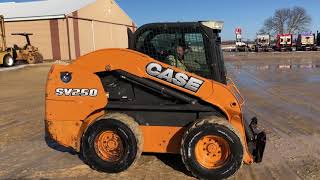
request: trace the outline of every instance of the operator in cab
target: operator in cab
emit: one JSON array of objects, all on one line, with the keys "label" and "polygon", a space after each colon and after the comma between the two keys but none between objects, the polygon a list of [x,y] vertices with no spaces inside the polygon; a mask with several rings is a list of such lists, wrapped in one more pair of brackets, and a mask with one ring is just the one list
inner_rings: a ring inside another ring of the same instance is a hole
[{"label": "operator in cab", "polygon": [[165,63],[170,64],[168,65],[174,66],[181,69],[185,71],[189,70],[188,69],[185,64],[184,57],[186,50],[185,46],[184,46],[180,44],[178,44],[175,49],[175,54],[171,55],[168,55],[165,60]]}]

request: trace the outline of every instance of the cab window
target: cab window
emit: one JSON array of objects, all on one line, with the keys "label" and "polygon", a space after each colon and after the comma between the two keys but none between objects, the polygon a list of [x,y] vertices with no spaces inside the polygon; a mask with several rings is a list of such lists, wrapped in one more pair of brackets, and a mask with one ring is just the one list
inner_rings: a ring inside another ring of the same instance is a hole
[{"label": "cab window", "polygon": [[[204,39],[202,33],[198,32],[182,32],[178,30],[174,30],[171,32],[167,30],[163,32],[148,30],[143,33],[139,36],[137,40],[136,50],[150,56],[155,59],[168,64],[172,66],[175,66],[189,72],[194,73],[203,77],[211,78],[211,71],[208,65],[207,60],[205,48]],[[181,57],[181,49],[179,54],[177,48],[179,46],[180,49],[183,48],[183,54]]]}]

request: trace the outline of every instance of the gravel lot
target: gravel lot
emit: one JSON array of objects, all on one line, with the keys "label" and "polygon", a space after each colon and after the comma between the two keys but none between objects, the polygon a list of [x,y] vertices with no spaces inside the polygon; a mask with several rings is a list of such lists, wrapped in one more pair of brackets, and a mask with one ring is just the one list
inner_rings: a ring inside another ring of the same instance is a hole
[{"label": "gravel lot", "polygon": [[[268,140],[263,163],[248,166],[244,165],[232,179],[241,179],[245,180],[254,179],[320,179],[320,87],[320,53],[316,53],[254,54],[237,54],[229,53],[225,54],[226,64],[229,76],[233,78],[246,100],[246,111],[259,119],[260,124],[266,131],[268,135]],[[40,64],[32,66],[25,66],[7,70],[0,66],[0,179],[20,178],[33,179],[96,179],[100,178],[121,179],[193,179],[183,166],[179,156],[173,155],[144,154],[136,165],[125,172],[118,174],[109,174],[93,171],[75,155],[61,148],[49,147],[44,140],[44,91],[47,74],[50,68],[50,64]]]}]

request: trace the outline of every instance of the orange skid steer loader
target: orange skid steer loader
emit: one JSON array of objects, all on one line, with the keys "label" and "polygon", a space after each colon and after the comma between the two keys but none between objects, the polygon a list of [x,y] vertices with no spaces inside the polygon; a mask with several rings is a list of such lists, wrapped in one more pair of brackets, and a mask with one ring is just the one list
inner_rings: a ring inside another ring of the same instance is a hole
[{"label": "orange skid steer loader", "polygon": [[226,178],[234,174],[240,167],[242,163],[251,164],[262,160],[266,139],[265,133],[257,129],[257,119],[253,118],[250,122],[246,120],[242,111],[244,101],[234,83],[226,78],[226,72],[220,45],[221,41],[219,34],[224,23],[217,21],[203,21],[199,22],[155,23],[145,25],[129,36],[129,49],[111,49],[99,50],[80,57],[68,65],[53,65],[48,75],[46,90],[46,131],[51,138],[64,146],[72,148],[82,155],[85,162],[98,171],[113,173],[121,172],[133,165],[143,152],[181,154],[182,160],[188,170],[195,176],[201,179],[219,179]]}]

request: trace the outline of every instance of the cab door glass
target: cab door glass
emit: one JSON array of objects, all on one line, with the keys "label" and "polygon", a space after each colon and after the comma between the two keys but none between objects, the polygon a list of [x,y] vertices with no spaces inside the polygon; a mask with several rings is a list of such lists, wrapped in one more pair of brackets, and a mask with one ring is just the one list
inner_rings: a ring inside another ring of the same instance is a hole
[{"label": "cab door glass", "polygon": [[190,72],[194,73],[203,77],[211,77],[211,72],[207,62],[205,47],[202,34],[200,33],[185,33],[184,35],[184,39],[187,46],[185,52],[184,59],[186,66]]},{"label": "cab door glass", "polygon": [[151,43],[154,48],[157,55],[156,58],[158,60],[168,64],[176,66],[174,65],[176,64],[170,64],[167,60],[168,56],[172,55],[175,56],[175,47],[177,40],[181,38],[181,34],[179,33],[164,33],[156,35],[151,39]]},{"label": "cab door glass", "polygon": [[203,34],[197,31],[189,29],[169,29],[160,31],[152,29],[154,30],[148,30],[141,34],[137,41],[136,50],[145,54],[157,60],[172,66],[174,66],[188,72],[194,73],[200,76],[211,79],[212,75],[210,68],[208,64]]}]

